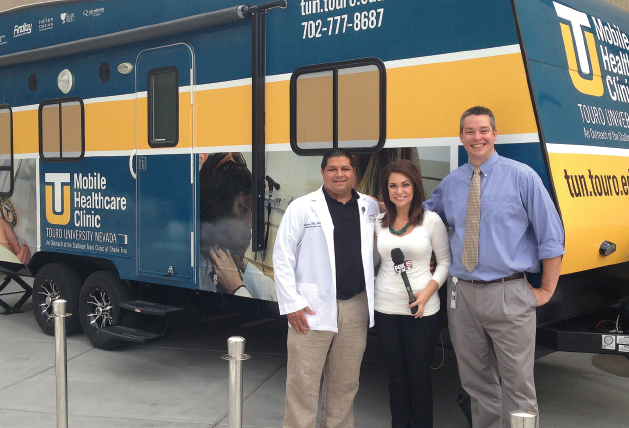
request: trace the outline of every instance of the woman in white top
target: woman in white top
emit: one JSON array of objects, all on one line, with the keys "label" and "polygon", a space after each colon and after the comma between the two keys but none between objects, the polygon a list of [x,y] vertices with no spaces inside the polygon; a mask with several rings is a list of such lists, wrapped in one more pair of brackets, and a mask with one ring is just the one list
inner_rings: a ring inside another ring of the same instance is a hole
[{"label": "woman in white top", "polygon": [[[375,327],[389,377],[390,405],[393,428],[433,427],[432,387],[430,373],[432,358],[441,326],[439,313],[440,303],[437,291],[446,279],[451,258],[447,229],[438,215],[423,208],[422,204],[425,199],[421,176],[416,166],[408,160],[400,160],[387,165],[381,175],[380,188],[387,212],[380,215],[376,226],[377,248],[381,261],[375,284]],[[391,252],[394,248],[402,251],[406,273],[416,301],[411,304],[401,274],[396,272]],[[433,275],[430,271],[430,258],[434,251],[437,264]]]}]

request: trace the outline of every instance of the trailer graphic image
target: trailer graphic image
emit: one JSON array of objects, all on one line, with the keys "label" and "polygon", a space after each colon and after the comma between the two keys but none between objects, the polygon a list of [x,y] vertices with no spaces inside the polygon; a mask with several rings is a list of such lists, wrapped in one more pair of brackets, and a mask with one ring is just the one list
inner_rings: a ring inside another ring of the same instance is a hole
[{"label": "trailer graphic image", "polygon": [[[559,286],[551,302],[538,309],[538,342],[553,350],[629,354],[629,221],[629,14],[596,0],[483,0],[418,2],[409,0],[294,0],[245,5],[229,0],[113,0],[95,1],[65,0],[20,6],[0,13],[0,268],[9,280],[34,276],[32,295],[35,317],[43,332],[53,335],[52,302],[60,297],[68,301],[67,332],[84,331],[96,348],[113,349],[125,341],[146,342],[162,337],[172,318],[197,305],[233,305],[261,314],[278,314],[271,256],[278,224],[291,201],[320,187],[320,155],[331,147],[347,148],[357,157],[356,189],[377,196],[378,173],[390,160],[410,159],[420,168],[428,197],[445,175],[468,160],[457,133],[460,114],[474,104],[492,108],[498,123],[497,152],[530,165],[541,177],[563,217],[566,249]],[[146,313],[161,320],[155,329],[144,330]],[[540,273],[530,272],[531,283],[539,282]]]}]

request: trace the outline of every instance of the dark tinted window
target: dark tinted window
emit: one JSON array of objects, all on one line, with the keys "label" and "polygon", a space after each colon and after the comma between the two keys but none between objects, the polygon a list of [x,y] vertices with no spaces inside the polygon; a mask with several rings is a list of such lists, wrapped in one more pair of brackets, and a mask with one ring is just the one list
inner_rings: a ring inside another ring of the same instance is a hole
[{"label": "dark tinted window", "polygon": [[148,87],[149,145],[152,147],[169,146],[173,146],[177,145],[178,139],[178,110],[179,90],[177,69],[174,67],[168,67],[151,70],[148,75]]}]

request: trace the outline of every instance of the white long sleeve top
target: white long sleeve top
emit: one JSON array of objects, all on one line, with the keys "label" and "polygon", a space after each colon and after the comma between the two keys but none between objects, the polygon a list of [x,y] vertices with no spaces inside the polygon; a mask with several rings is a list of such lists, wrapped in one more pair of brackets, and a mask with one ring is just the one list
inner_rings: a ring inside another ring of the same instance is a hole
[{"label": "white long sleeve top", "polygon": [[[412,261],[412,267],[406,272],[414,294],[425,288],[433,278],[441,287],[446,280],[451,259],[451,255],[447,230],[442,220],[436,213],[426,210],[424,216],[422,224],[415,227],[412,232],[404,236],[397,236],[391,233],[387,227],[382,227],[380,220],[384,214],[379,215],[376,221],[376,228],[377,250],[381,259],[380,268],[375,283],[374,309],[381,313],[401,315],[412,315],[409,306],[409,299],[401,275],[394,272],[394,266],[391,256],[391,249],[400,248],[404,255],[404,259]],[[440,307],[440,301],[438,293],[434,293],[427,302],[424,309],[424,316],[432,315],[438,312]],[[437,263],[434,274],[430,274],[430,257],[434,250]]]}]

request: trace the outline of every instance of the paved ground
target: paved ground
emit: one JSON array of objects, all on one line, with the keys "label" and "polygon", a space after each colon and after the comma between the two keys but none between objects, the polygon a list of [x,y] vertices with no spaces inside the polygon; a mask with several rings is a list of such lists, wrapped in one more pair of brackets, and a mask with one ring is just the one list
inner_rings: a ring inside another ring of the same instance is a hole
[{"label": "paved ground", "polygon": [[[119,427],[186,428],[227,427],[228,363],[220,358],[226,351],[226,340],[234,334],[247,338],[246,351],[252,358],[244,363],[244,405],[243,426],[260,428],[281,427],[283,412],[286,366],[285,323],[277,320],[248,326],[246,318],[236,316],[219,320],[213,319],[186,325],[167,340],[150,345],[131,345],[119,351],[103,351],[93,348],[82,334],[68,337],[69,427],[112,428]],[[629,360],[623,357],[585,354],[554,353],[536,361],[536,376],[543,427],[592,428],[626,428],[629,424]],[[0,317],[0,428],[51,428],[56,426],[55,397],[54,339],[42,333],[35,322],[30,302],[24,307],[25,313]],[[389,427],[387,379],[374,336],[370,338],[362,370],[361,387],[355,403],[356,428]],[[436,352],[434,365],[444,364],[433,373],[436,427],[467,428],[467,423],[455,402],[459,384],[453,352],[439,348]],[[6,300],[10,302],[18,299],[9,295]]]}]

